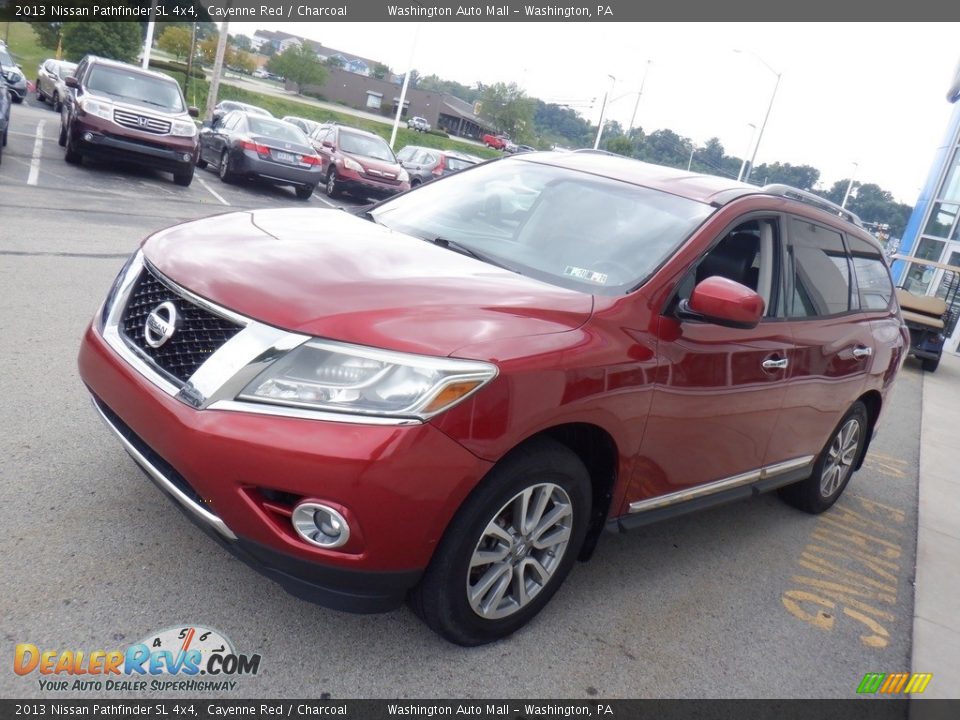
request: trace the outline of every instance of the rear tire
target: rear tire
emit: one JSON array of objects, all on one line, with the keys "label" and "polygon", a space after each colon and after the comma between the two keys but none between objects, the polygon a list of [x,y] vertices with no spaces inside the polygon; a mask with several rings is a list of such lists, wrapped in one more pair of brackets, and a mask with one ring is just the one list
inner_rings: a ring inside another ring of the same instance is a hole
[{"label": "rear tire", "polygon": [[41,102],[46,102],[46,97],[41,89],[39,79],[36,84],[36,92],[37,100]]},{"label": "rear tire", "polygon": [[55,92],[52,99],[54,109],[58,112],[62,112],[62,103],[59,96],[58,92]]},{"label": "rear tire", "polygon": [[229,152],[225,149],[220,157],[219,170],[219,176],[222,182],[229,183],[233,181],[234,177],[229,165]]},{"label": "rear tire", "polygon": [[866,407],[862,402],[856,401],[831,434],[830,438],[818,457],[809,478],[779,489],[779,494],[784,501],[796,508],[811,514],[819,514],[830,508],[842,494],[860,460],[865,448],[870,425]]},{"label": "rear tire", "polygon": [[315,188],[312,184],[307,186],[299,186],[295,188],[295,192],[298,199],[307,200],[313,195]]},{"label": "rear tire", "polygon": [[495,466],[454,515],[420,583],[410,593],[409,601],[415,613],[445,639],[463,646],[477,646],[505,637],[526,624],[547,604],[573,566],[585,537],[590,518],[591,490],[589,474],[579,457],[566,447],[549,438],[537,438],[512,452]]},{"label": "rear tire", "polygon": [[59,135],[58,140],[58,144],[61,148],[66,146],[66,137],[67,137],[65,128],[61,122]]},{"label": "rear tire", "polygon": [[196,167],[202,170],[208,168],[208,162],[205,160],[198,154],[196,163]]},{"label": "rear tire", "polygon": [[940,357],[935,358],[925,358],[921,359],[921,366],[923,371],[932,373],[936,371],[939,365],[940,361]]}]

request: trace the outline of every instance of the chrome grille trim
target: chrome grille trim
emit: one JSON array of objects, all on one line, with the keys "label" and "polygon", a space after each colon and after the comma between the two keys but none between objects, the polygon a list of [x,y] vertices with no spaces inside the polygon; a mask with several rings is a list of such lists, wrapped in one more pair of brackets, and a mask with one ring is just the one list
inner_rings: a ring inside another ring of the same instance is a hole
[{"label": "chrome grille trim", "polygon": [[115,108],[113,114],[114,122],[122,126],[155,134],[169,134],[171,130],[172,122],[129,111]]}]

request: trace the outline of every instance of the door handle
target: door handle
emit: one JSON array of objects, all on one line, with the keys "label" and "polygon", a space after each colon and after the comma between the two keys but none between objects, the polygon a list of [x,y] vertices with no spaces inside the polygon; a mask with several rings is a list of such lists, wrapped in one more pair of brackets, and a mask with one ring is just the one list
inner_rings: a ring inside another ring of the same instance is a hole
[{"label": "door handle", "polygon": [[763,361],[762,366],[764,370],[786,369],[789,363],[787,358],[782,359],[770,359]]},{"label": "door handle", "polygon": [[872,348],[864,346],[858,346],[853,349],[853,354],[854,358],[859,359],[870,357],[873,353]]}]

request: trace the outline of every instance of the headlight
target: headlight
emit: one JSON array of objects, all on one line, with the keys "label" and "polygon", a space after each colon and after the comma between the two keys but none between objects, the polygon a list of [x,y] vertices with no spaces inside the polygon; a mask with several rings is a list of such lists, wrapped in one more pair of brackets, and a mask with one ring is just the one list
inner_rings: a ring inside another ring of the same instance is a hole
[{"label": "headlight", "polygon": [[398,175],[398,180],[401,182],[409,182],[409,173],[404,169],[402,167]]},{"label": "headlight", "polygon": [[357,172],[363,172],[363,166],[358,162],[348,157],[344,157],[343,162],[344,167],[350,170]]},{"label": "headlight", "polygon": [[78,101],[80,108],[86,113],[109,120],[112,119],[113,104],[102,100],[94,100],[90,98],[83,98]]},{"label": "headlight", "polygon": [[393,352],[317,339],[305,343],[270,365],[241,392],[238,399],[320,410],[379,416],[428,418],[449,408],[466,398],[496,376],[498,368],[487,363]]},{"label": "headlight", "polygon": [[9,82],[14,83],[18,83],[22,80],[23,76],[16,71],[8,71],[7,75]]},{"label": "headlight", "polygon": [[192,121],[180,120],[176,120],[172,122],[171,129],[171,134],[177,136],[194,137],[197,133],[197,127]]}]

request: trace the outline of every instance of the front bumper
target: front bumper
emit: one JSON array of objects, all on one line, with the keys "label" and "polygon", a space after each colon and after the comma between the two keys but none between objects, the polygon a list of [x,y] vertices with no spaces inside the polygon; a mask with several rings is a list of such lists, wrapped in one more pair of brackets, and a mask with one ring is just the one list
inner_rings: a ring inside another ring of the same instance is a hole
[{"label": "front bumper", "polygon": [[184,137],[169,135],[157,135],[132,130],[95,116],[87,115],[74,119],[73,136],[83,153],[120,159],[168,171],[181,171],[195,163],[198,146],[196,137]]},{"label": "front bumper", "polygon": [[409,182],[394,184],[373,179],[354,171],[339,167],[337,179],[338,184],[343,191],[360,197],[387,198],[410,189]]},{"label": "front bumper", "polygon": [[[336,609],[357,612],[378,612],[396,607],[420,577],[455,510],[490,466],[428,424],[391,426],[339,423],[218,410],[195,410],[157,388],[123,361],[91,326],[84,337],[79,358],[80,375],[93,394],[98,410],[136,462],[194,522],[254,569],[276,581],[292,594]],[[331,550],[309,546],[293,532],[288,518],[279,518],[259,494],[262,488],[334,504],[343,509],[351,525],[351,539],[343,548]]]}]

